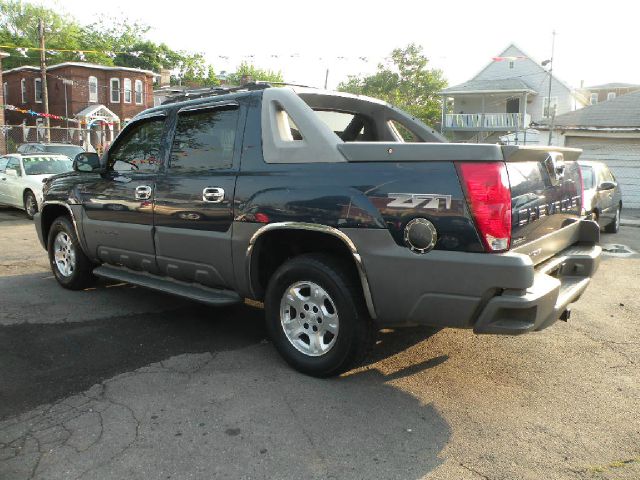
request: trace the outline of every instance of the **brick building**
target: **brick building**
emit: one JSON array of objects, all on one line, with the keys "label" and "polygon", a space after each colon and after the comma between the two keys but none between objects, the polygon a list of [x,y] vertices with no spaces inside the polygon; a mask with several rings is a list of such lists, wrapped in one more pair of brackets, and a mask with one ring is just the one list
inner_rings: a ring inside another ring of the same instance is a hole
[{"label": "brick building", "polygon": [[[0,93],[0,150],[0,154],[6,154],[6,148],[4,130],[5,120],[4,111],[3,107],[5,103],[4,94],[4,89]],[[7,53],[0,51],[0,83],[2,83],[2,67],[1,62],[2,58],[9,56]]]},{"label": "brick building", "polygon": [[[80,133],[75,139],[88,140],[93,144],[111,141],[122,125],[138,113],[153,106],[153,84],[155,75],[152,71],[123,67],[114,67],[78,62],[66,62],[48,67],[47,74],[48,101],[50,114],[68,118],[72,120],[62,120],[50,119],[51,127],[69,128],[72,133]],[[6,104],[25,110],[43,112],[41,80],[39,67],[24,66],[4,71],[3,90],[6,96]],[[23,125],[23,131],[28,132],[30,127],[36,127],[43,122],[42,118],[14,111],[6,110],[6,123],[12,125]],[[37,140],[30,136],[20,141],[32,141]]]},{"label": "brick building", "polygon": [[589,99],[590,106],[606,101],[614,99],[619,96],[640,91],[640,85],[636,84],[622,83],[608,83],[601,85],[593,86],[584,88],[583,91],[585,97]]}]

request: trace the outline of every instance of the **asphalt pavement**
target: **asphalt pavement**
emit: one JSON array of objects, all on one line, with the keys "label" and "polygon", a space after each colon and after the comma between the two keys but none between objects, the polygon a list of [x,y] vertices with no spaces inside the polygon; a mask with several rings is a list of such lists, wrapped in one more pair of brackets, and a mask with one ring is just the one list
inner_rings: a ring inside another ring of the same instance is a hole
[{"label": "asphalt pavement", "polygon": [[583,298],[574,305],[572,317],[544,331],[518,337],[478,336],[469,331],[416,328],[381,332],[372,358],[364,366],[335,379],[319,380],[300,375],[286,366],[266,338],[261,309],[248,304],[219,310],[124,284],[100,282],[95,288],[79,292],[66,291],[56,284],[31,224],[19,211],[0,208],[0,441],[0,479],[270,479],[636,479],[640,478],[640,254],[640,228],[625,225],[617,235],[603,234],[601,243],[607,248],[599,271]]}]

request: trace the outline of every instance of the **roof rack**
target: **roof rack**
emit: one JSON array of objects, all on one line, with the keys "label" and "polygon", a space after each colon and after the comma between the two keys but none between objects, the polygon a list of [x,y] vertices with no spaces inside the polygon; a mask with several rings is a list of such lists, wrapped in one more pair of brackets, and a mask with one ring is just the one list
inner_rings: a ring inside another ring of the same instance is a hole
[{"label": "roof rack", "polygon": [[166,105],[183,101],[233,93],[240,91],[248,91],[265,89],[271,87],[271,85],[267,83],[249,83],[242,86],[232,87],[220,87],[200,88],[171,96],[161,104]]},{"label": "roof rack", "polygon": [[283,82],[275,82],[257,81],[255,82],[248,83],[242,86],[224,87],[219,86],[215,87],[195,89],[193,90],[171,96],[161,104],[166,105],[183,101],[233,93],[241,91],[246,91],[263,90],[275,86],[289,86],[305,88],[315,88],[309,86]]}]

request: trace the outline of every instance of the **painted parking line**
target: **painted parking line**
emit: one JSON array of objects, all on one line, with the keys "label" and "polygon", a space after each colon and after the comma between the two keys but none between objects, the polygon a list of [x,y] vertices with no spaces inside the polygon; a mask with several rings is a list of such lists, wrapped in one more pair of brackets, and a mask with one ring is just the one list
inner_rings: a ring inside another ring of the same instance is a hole
[{"label": "painted parking line", "polygon": [[606,244],[602,246],[604,256],[605,255],[617,257],[629,257],[637,253],[629,247],[625,245],[619,244]]}]

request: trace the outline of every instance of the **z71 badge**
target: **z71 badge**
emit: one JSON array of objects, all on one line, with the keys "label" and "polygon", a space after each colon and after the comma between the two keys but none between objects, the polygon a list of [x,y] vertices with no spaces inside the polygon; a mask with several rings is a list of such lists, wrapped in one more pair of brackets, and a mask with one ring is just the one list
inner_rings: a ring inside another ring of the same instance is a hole
[{"label": "z71 badge", "polygon": [[451,195],[435,194],[396,193],[389,193],[388,197],[394,199],[386,206],[393,208],[410,208],[439,209],[442,201],[444,201],[445,209],[451,209]]}]

